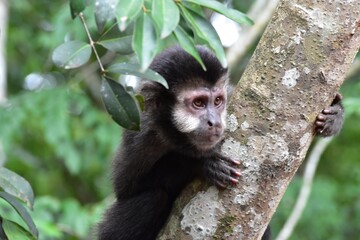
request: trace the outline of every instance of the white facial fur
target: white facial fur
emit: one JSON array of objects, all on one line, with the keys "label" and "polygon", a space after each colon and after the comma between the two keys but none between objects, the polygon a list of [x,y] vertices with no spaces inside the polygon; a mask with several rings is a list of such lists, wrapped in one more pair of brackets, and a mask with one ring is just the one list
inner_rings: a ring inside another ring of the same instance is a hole
[{"label": "white facial fur", "polygon": [[183,108],[174,108],[178,110],[176,110],[174,111],[172,115],[173,115],[174,122],[177,128],[180,132],[187,133],[191,132],[195,130],[199,127],[200,123],[200,119],[191,115]]}]

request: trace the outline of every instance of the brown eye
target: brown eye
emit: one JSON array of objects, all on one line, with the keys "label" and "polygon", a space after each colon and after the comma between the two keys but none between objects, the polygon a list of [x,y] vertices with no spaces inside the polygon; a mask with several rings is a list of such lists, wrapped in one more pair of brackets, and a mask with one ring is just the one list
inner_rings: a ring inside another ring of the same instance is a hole
[{"label": "brown eye", "polygon": [[223,101],[222,97],[217,97],[216,99],[215,97],[214,105],[217,106],[221,105],[221,104]]},{"label": "brown eye", "polygon": [[201,108],[205,107],[205,104],[203,100],[201,99],[195,99],[193,102],[193,106],[197,108]]}]

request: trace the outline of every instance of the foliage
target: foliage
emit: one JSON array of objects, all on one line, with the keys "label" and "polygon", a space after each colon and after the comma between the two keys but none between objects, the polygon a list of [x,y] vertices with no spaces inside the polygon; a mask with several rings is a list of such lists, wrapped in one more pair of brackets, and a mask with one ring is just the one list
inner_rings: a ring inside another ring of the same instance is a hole
[{"label": "foliage", "polygon": [[[7,139],[3,142],[5,152],[9,160],[6,165],[28,179],[32,179],[35,192],[39,195],[51,195],[51,197],[39,198],[35,204],[35,210],[33,214],[34,220],[40,231],[40,240],[52,236],[61,239],[65,236],[77,236],[77,238],[85,238],[89,232],[90,227],[99,217],[99,208],[103,203],[96,205],[91,204],[100,200],[109,194],[109,186],[106,175],[107,163],[110,158],[109,153],[115,152],[116,145],[120,138],[119,130],[105,114],[94,108],[84,93],[76,85],[72,88],[64,87],[19,95],[11,100],[8,107],[0,110],[1,122],[6,124],[0,124],[1,139]],[[4,216],[21,226],[21,222],[17,217],[9,218],[9,214],[0,212],[0,216]],[[64,196],[71,196],[78,199],[69,199],[61,202],[57,199]],[[39,172],[34,179],[34,171]],[[23,189],[25,184],[20,184]],[[73,212],[77,213],[75,218]]]},{"label": "foliage", "polygon": [[27,211],[24,207],[19,201],[20,200],[27,203],[28,207],[32,208],[34,200],[34,195],[32,189],[30,185],[25,179],[13,172],[5,168],[0,167],[0,188],[5,191],[0,191],[0,197],[4,200],[15,210],[25,223],[27,225],[27,229],[23,228],[15,222],[12,221],[4,217],[0,214],[0,237],[4,238],[15,239],[20,237],[18,236],[26,236],[26,239],[34,239],[38,237],[38,231],[32,219]]}]

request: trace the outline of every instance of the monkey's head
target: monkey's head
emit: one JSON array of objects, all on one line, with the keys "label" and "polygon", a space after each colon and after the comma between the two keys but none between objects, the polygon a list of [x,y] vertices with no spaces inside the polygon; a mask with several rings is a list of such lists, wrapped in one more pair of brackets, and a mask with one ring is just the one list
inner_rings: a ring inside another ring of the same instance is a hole
[{"label": "monkey's head", "polygon": [[150,68],[164,77],[168,81],[169,89],[166,89],[158,84],[154,87],[143,88],[142,92],[146,96],[145,109],[148,101],[155,102],[156,107],[152,107],[151,114],[155,118],[165,126],[164,132],[177,132],[172,137],[181,137],[182,141],[190,144],[200,151],[205,151],[214,147],[222,138],[226,124],[226,110],[228,87],[228,78],[227,69],[222,67],[220,63],[213,53],[202,47],[197,47],[198,51],[207,70],[205,72],[199,63],[189,54],[179,47],[174,47],[167,50],[155,58]]},{"label": "monkey's head", "polygon": [[189,140],[194,146],[200,150],[207,150],[211,148],[220,141],[224,132],[226,119],[226,113],[227,91],[223,84],[220,83],[213,86],[207,86],[180,90],[176,98],[175,104],[172,113],[172,117],[173,123],[177,130],[187,135]]}]

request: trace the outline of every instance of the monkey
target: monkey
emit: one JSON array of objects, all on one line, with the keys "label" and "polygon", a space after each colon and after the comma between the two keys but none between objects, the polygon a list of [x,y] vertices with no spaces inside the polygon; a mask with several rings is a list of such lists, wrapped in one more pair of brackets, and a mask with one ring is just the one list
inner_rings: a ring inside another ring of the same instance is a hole
[{"label": "monkey", "polygon": [[[145,108],[141,116],[141,131],[124,130],[122,142],[113,162],[113,168],[112,179],[116,200],[107,210],[102,221],[98,226],[98,240],[154,240],[165,223],[170,213],[173,204],[177,197],[187,184],[196,178],[204,179],[211,184],[221,188],[237,184],[240,174],[238,167],[241,162],[237,159],[231,159],[221,153],[221,144],[226,126],[226,107],[228,99],[229,83],[228,69],[224,68],[214,54],[206,48],[199,46],[197,50],[206,68],[206,72],[192,56],[177,45],[168,49],[158,55],[151,64],[149,68],[160,74],[168,82],[169,90],[155,82],[143,81],[140,92],[145,101]],[[331,122],[341,123],[336,117],[341,115],[342,106],[338,107],[341,99],[340,94],[331,107],[326,109],[316,118],[316,131],[321,135],[331,135],[341,128],[333,129]],[[262,240],[269,239],[269,230],[267,230]]]}]

